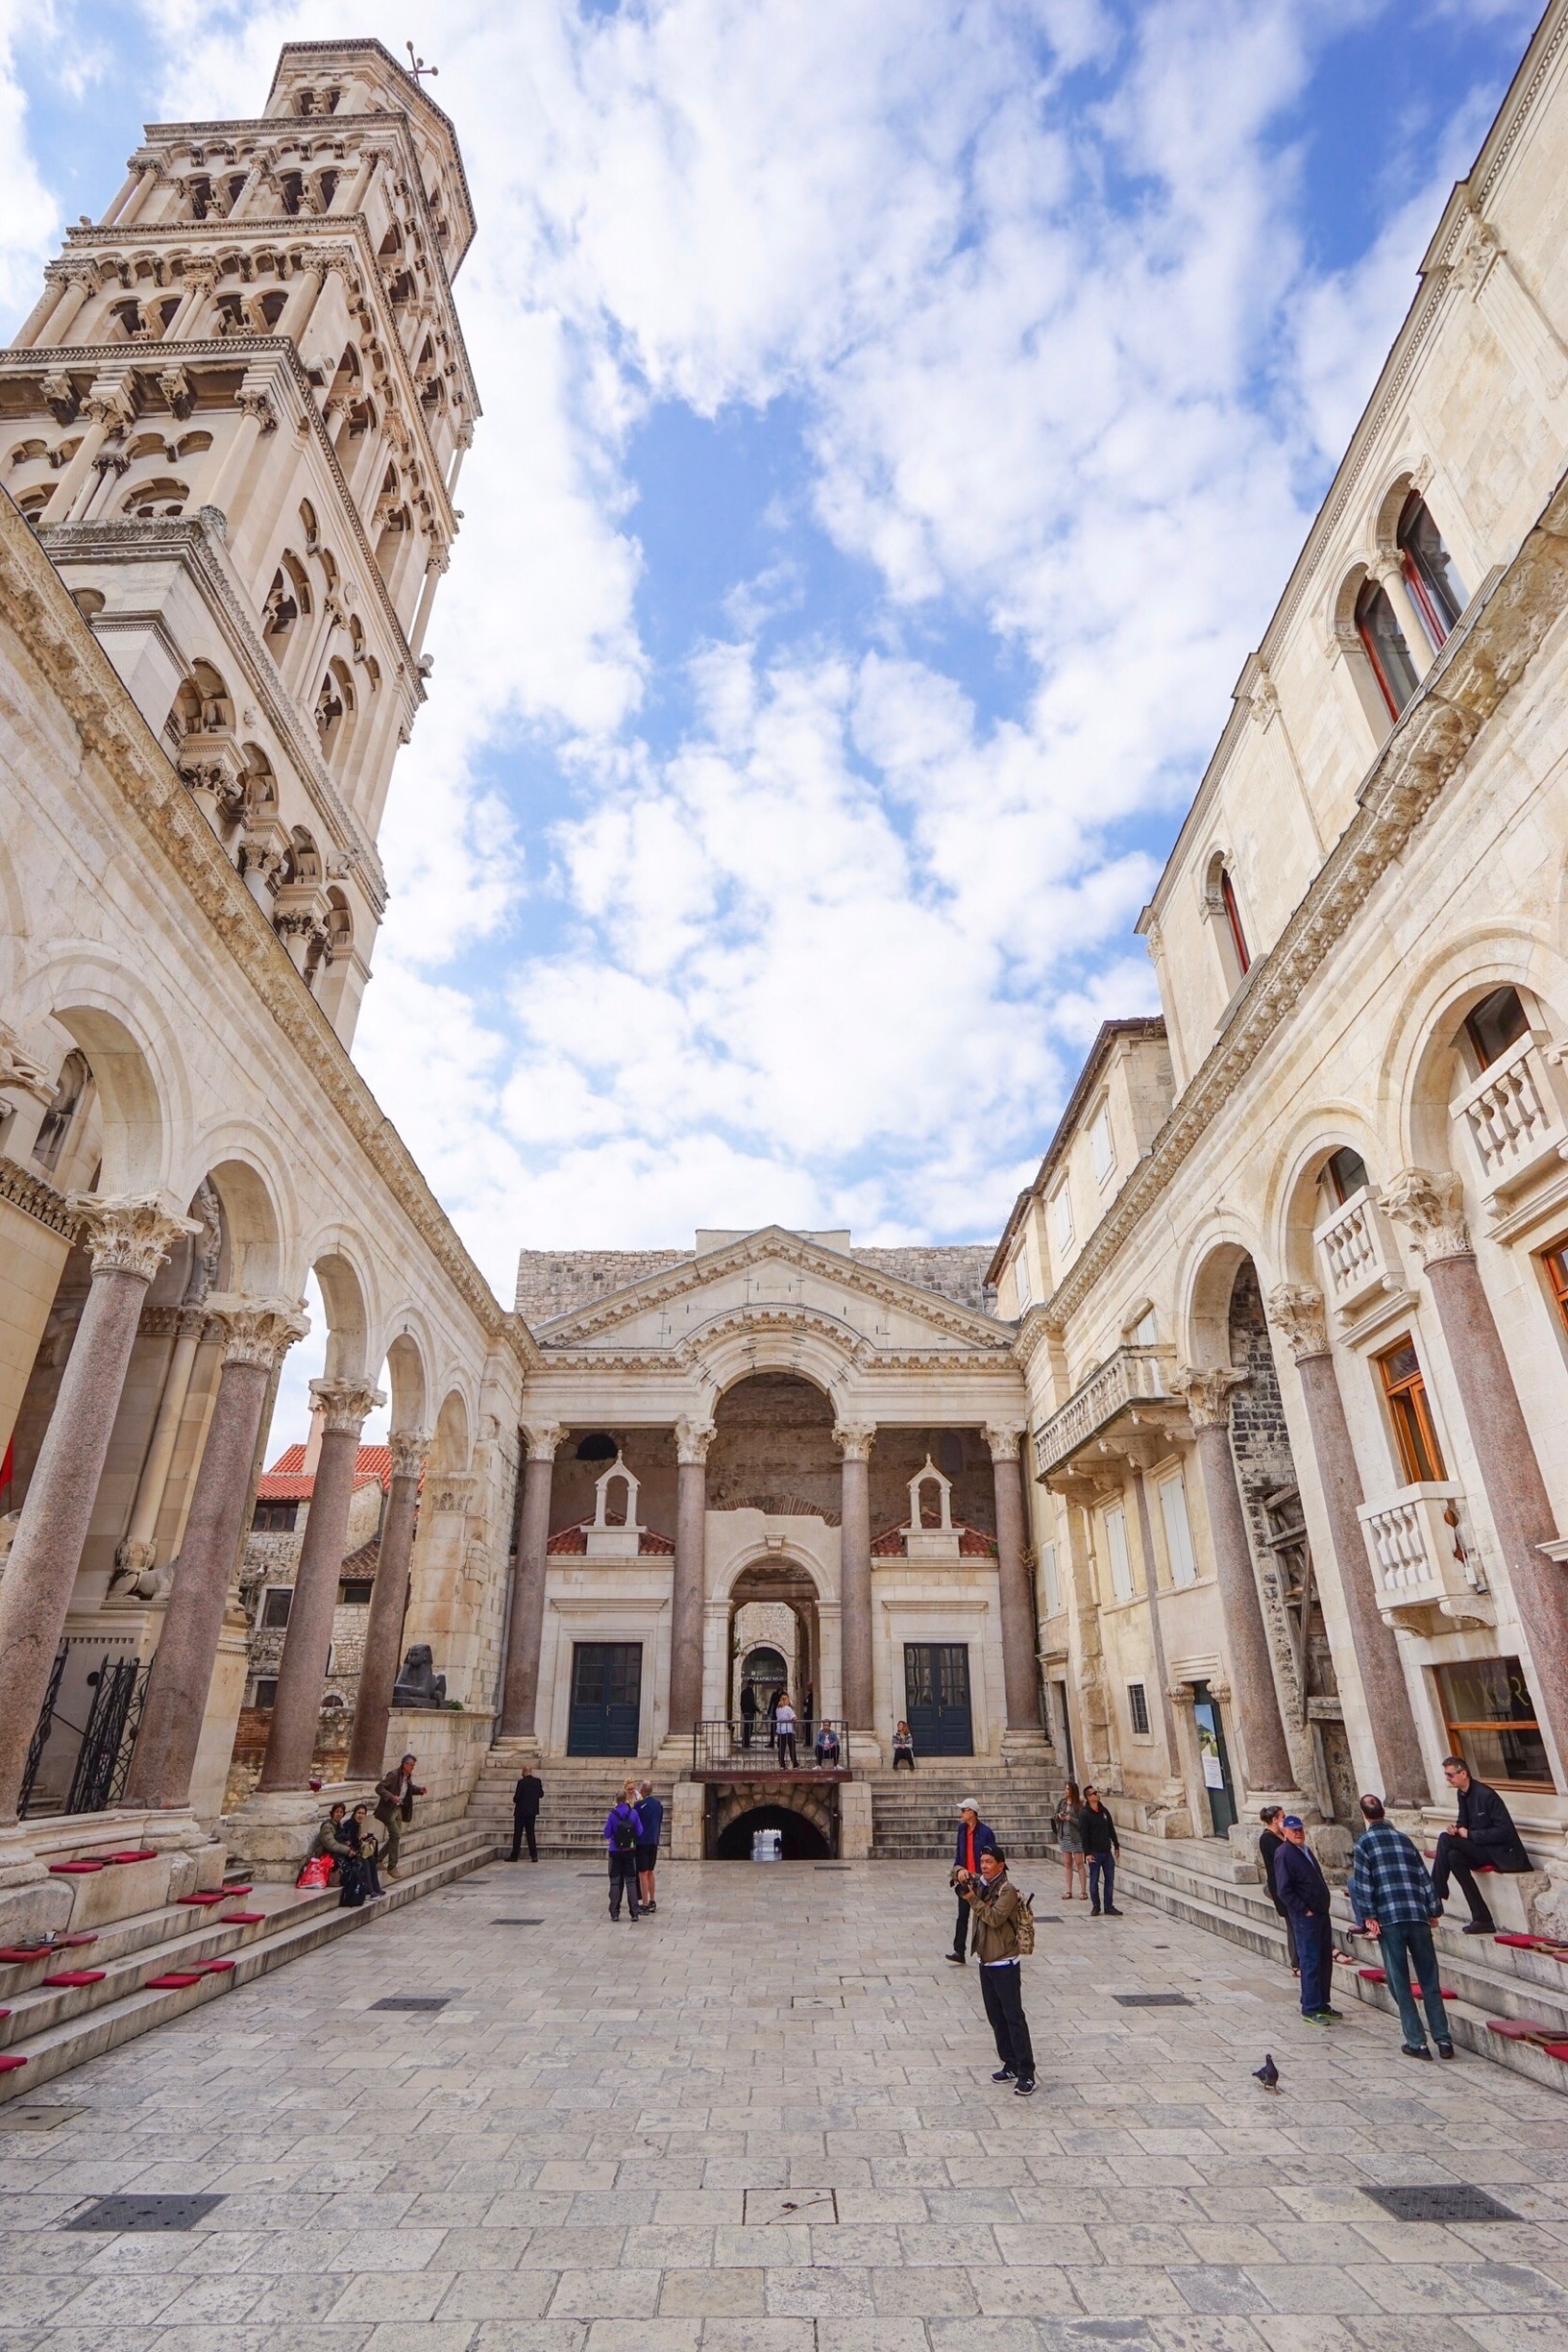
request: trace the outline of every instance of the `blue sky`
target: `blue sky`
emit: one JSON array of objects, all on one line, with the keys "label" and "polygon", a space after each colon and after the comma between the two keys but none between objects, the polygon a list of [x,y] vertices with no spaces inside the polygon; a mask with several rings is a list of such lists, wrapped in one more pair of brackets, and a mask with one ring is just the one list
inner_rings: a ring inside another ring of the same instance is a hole
[{"label": "blue sky", "polygon": [[468,519],[432,624],[433,694],[395,783],[383,845],[395,892],[355,1052],[502,1294],[517,1246],[685,1244],[697,1224],[850,1225],[860,1239],[984,1238],[998,1231],[1100,1017],[1152,1003],[1150,969],[1131,928],[1333,463],[1414,288],[1414,267],[1450,182],[1465,169],[1530,34],[1533,10],[1429,0],[680,0],[414,7],[0,4],[0,130],[10,199],[0,230],[0,300],[22,316],[63,222],[108,202],[143,119],[256,111],[282,39],[372,30],[430,56],[464,146],[481,231],[456,289],[486,411],[457,496]]}]

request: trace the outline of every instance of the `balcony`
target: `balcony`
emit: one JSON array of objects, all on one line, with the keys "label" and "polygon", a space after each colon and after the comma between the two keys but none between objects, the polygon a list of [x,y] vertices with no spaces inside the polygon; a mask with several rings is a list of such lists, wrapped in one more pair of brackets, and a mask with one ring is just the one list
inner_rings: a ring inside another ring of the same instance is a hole
[{"label": "balcony", "polygon": [[1499,1058],[1459,1096],[1450,1112],[1454,1123],[1464,1127],[1491,1207],[1568,1158],[1568,1075],[1564,1069],[1565,1050],[1540,1030],[1531,1030]]},{"label": "balcony", "polygon": [[1365,1185],[1314,1229],[1313,1239],[1324,1273],[1326,1300],[1345,1323],[1353,1323],[1381,1299],[1405,1291],[1406,1280],[1400,1257],[1381,1209],[1377,1187]]},{"label": "balcony", "polygon": [[1044,1479],[1124,1415],[1161,1428],[1185,1409],[1182,1399],[1169,1389],[1170,1351],[1154,1346],[1125,1345],[1100,1365],[1038,1431],[1035,1441],[1037,1478]]},{"label": "balcony", "polygon": [[1478,1556],[1464,1530],[1462,1491],[1451,1482],[1430,1482],[1407,1486],[1384,1503],[1359,1506],[1381,1612],[1387,1624],[1419,1633],[1448,1632],[1467,1625],[1495,1623],[1495,1608],[1486,1594]]}]

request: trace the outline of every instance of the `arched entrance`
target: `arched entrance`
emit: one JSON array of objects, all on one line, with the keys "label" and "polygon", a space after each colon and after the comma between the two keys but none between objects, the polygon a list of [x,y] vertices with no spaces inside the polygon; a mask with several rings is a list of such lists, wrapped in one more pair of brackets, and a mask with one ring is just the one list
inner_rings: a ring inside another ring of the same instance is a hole
[{"label": "arched entrance", "polygon": [[779,1804],[761,1804],[736,1815],[717,1835],[714,1846],[714,1858],[750,1860],[754,1831],[776,1828],[781,1834],[782,1858],[787,1861],[830,1859],[833,1848],[821,1829],[802,1813]]},{"label": "arched entrance", "polygon": [[[730,1593],[728,1717],[765,1725],[771,1703],[788,1690],[804,1732],[821,1709],[820,1636],[816,1584],[809,1571],[795,1561],[772,1556],[746,1568]],[[756,1715],[750,1717],[743,1697],[748,1691]]]}]

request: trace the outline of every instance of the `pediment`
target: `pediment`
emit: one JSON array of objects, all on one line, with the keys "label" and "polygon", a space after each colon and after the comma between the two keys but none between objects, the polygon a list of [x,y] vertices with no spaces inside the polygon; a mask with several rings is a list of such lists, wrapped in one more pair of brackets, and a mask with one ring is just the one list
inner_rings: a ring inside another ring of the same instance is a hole
[{"label": "pediment", "polygon": [[833,1337],[858,1358],[947,1351],[970,1357],[979,1349],[1006,1356],[1014,1335],[993,1319],[775,1226],[767,1228],[682,1262],[547,1325],[536,1333],[547,1361],[554,1353],[605,1347],[679,1358],[699,1349],[717,1335],[739,1327],[796,1324]]}]

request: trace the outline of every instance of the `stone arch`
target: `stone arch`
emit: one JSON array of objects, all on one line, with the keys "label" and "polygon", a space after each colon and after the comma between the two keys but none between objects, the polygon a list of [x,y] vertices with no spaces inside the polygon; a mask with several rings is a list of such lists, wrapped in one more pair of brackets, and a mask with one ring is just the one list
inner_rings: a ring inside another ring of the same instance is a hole
[{"label": "stone arch", "polygon": [[783,1832],[785,1860],[819,1860],[832,1857],[838,1850],[837,1786],[830,1781],[820,1788],[788,1784],[775,1787],[750,1780],[717,1791],[710,1829],[710,1850],[715,1859],[749,1859],[753,1829],[774,1827]]},{"label": "stone arch", "polygon": [[1451,1108],[1461,1080],[1473,1074],[1463,1067],[1458,1041],[1466,1016],[1493,991],[1506,986],[1518,990],[1528,1015],[1556,1037],[1562,1037],[1562,1008],[1568,1004],[1568,965],[1541,925],[1513,924],[1485,926],[1452,943],[1411,983],[1389,1039],[1380,1072],[1381,1092],[1394,1105],[1399,1164],[1458,1168],[1468,1179],[1476,1178],[1477,1167],[1467,1153],[1456,1150]]},{"label": "stone arch", "polygon": [[428,1427],[429,1384],[427,1373],[427,1352],[418,1340],[405,1327],[390,1341],[384,1358],[391,1409],[389,1426],[395,1432],[409,1433],[424,1432]]},{"label": "stone arch", "polygon": [[837,1516],[842,1470],[833,1436],[836,1406],[824,1386],[796,1366],[750,1367],[720,1390],[711,1409],[716,1432],[706,1458],[709,1508],[735,1509],[749,1504],[770,1510],[792,1502],[804,1508]]},{"label": "stone arch", "polygon": [[432,1469],[456,1474],[466,1472],[469,1466],[471,1444],[471,1421],[468,1403],[461,1389],[454,1385],[447,1391],[436,1416],[430,1458]]},{"label": "stone arch", "polygon": [[1230,1367],[1230,1306],[1237,1276],[1244,1263],[1257,1261],[1252,1239],[1212,1232],[1195,1244],[1179,1291],[1180,1353],[1185,1362],[1203,1368]]},{"label": "stone arch", "polygon": [[1318,1283],[1312,1236],[1323,1215],[1319,1188],[1324,1170],[1335,1153],[1348,1147],[1362,1159],[1374,1185],[1392,1173],[1380,1134],[1359,1105],[1332,1101],[1306,1113],[1295,1122],[1294,1137],[1280,1156],[1270,1180],[1266,1224],[1272,1237],[1272,1257],[1286,1280],[1297,1283]]},{"label": "stone arch", "polygon": [[356,1242],[338,1233],[322,1237],[310,1251],[308,1262],[320,1286],[327,1321],[324,1378],[362,1381],[368,1374],[368,1333],[374,1319],[374,1286]]},{"label": "stone arch", "polygon": [[261,1296],[277,1294],[282,1277],[282,1222],[271,1188],[257,1167],[245,1159],[226,1158],[210,1168],[207,1179],[218,1195],[222,1210],[226,1249],[221,1286]]}]

